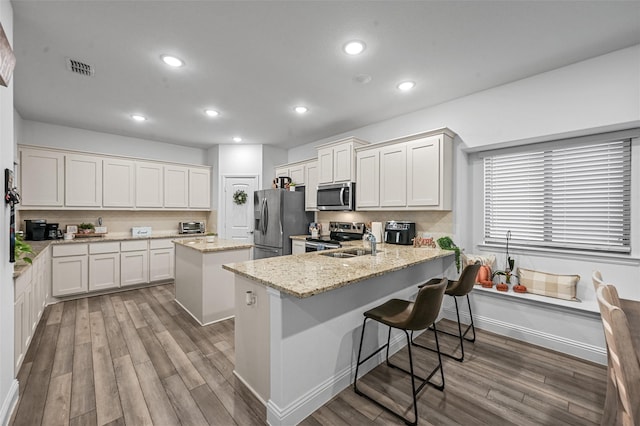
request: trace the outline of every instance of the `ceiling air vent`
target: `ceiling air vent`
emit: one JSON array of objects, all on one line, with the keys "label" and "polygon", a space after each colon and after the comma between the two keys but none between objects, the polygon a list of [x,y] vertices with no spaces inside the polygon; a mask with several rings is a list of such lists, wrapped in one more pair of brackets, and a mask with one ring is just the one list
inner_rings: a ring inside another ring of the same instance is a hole
[{"label": "ceiling air vent", "polygon": [[74,59],[67,58],[67,68],[72,72],[86,76],[92,76],[94,73],[94,68],[90,65]]}]

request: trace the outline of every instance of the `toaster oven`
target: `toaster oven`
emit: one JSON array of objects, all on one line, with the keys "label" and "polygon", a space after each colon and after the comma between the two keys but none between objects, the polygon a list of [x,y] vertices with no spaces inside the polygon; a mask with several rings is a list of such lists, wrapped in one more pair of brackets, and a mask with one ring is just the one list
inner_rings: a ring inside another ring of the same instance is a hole
[{"label": "toaster oven", "polygon": [[190,222],[179,222],[179,234],[200,234],[205,233],[205,221],[192,221]]}]

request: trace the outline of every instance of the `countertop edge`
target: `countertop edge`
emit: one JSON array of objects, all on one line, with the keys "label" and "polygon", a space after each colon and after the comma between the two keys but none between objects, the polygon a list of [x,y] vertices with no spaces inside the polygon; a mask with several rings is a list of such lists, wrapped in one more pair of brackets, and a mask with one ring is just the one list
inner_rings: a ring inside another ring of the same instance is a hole
[{"label": "countertop edge", "polygon": [[[116,242],[136,240],[171,239],[172,238],[197,238],[204,237],[204,234],[182,234],[176,233],[174,234],[161,234],[142,237],[124,236],[112,236],[81,238],[69,240],[60,239],[58,240],[43,240],[37,241],[25,240],[24,242],[29,244],[35,252],[30,257],[34,261],[44,252],[50,247],[56,245],[97,243],[104,242]],[[33,265],[25,262],[16,262],[14,265],[13,278],[14,280],[19,277]],[[43,247],[35,248],[41,244]]]},{"label": "countertop edge", "polygon": [[[350,285],[359,282],[411,267],[426,262],[454,255],[453,251],[448,252],[443,252],[428,258],[416,260],[399,266],[390,267],[386,269],[357,277],[348,281],[324,288],[314,290],[309,292],[299,293],[277,284],[271,281],[265,280],[234,268],[231,264],[221,265],[224,269],[251,280],[298,298],[306,298]],[[318,255],[316,252],[314,255]]]}]

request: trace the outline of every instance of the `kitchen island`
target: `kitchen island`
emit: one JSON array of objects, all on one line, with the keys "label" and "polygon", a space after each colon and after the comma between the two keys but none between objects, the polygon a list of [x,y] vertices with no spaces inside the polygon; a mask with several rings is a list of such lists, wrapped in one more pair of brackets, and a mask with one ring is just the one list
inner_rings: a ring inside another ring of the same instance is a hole
[{"label": "kitchen island", "polygon": [[221,264],[231,262],[242,262],[250,259],[252,244],[230,240],[216,239],[212,242],[207,242],[204,237],[191,239],[179,240],[174,241],[175,247],[175,300],[181,306],[201,325],[211,324],[234,316],[235,310],[233,275],[222,269]]},{"label": "kitchen island", "polygon": [[[364,312],[390,298],[412,299],[417,292],[417,285],[437,276],[442,276],[453,263],[453,252],[435,249],[393,245],[380,245],[377,256],[366,255],[347,258],[329,257],[327,253],[353,250],[346,248],[223,265],[224,269],[235,273],[235,373],[267,407],[267,419],[270,425],[293,424],[298,423],[352,383]],[[386,330],[373,325],[367,334],[363,351],[372,351],[378,343],[386,341]],[[392,333],[391,352],[395,352],[406,344],[400,334]],[[373,368],[383,360],[380,354],[361,367],[362,374]]]}]

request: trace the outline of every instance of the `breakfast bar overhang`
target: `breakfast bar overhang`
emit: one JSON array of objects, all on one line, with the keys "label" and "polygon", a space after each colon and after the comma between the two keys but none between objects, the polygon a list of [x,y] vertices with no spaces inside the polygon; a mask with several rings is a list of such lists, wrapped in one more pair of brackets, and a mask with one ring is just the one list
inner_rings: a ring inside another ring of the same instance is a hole
[{"label": "breakfast bar overhang", "polygon": [[[417,286],[433,277],[442,276],[453,263],[453,252],[436,249],[383,245],[377,256],[365,255],[347,259],[325,256],[320,252],[223,265],[225,269],[235,273],[235,297],[236,307],[235,330],[235,373],[267,407],[267,420],[270,425],[297,424],[352,383],[364,311],[391,298],[412,299],[417,292]],[[373,326],[367,329],[363,350],[374,350],[380,342],[386,341],[386,328]],[[406,345],[401,336],[392,334],[391,353]],[[381,354],[361,367],[363,374],[382,362]]]}]

